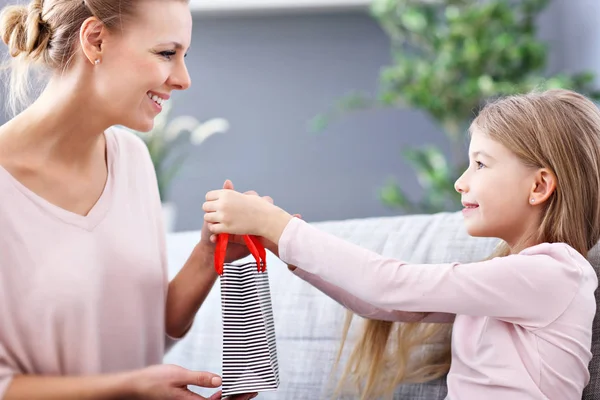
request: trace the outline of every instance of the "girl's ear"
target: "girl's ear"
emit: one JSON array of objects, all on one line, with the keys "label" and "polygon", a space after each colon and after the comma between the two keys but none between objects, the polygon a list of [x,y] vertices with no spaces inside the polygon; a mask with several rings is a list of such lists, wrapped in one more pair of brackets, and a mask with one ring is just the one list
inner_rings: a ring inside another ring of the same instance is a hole
[{"label": "girl's ear", "polygon": [[541,204],[548,200],[553,193],[556,189],[556,185],[557,179],[553,172],[546,168],[542,168],[537,171],[535,175],[535,179],[530,193],[529,198],[530,203],[534,205]]}]

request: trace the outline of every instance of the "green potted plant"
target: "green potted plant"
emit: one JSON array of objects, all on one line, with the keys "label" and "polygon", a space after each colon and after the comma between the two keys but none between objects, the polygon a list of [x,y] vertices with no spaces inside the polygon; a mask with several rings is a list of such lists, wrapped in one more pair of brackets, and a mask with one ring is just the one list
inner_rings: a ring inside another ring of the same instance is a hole
[{"label": "green potted plant", "polygon": [[384,204],[411,212],[431,212],[454,210],[460,207],[460,198],[452,185],[466,167],[465,150],[467,128],[475,112],[487,99],[545,88],[570,88],[596,99],[600,98],[599,93],[592,86],[594,76],[590,73],[546,75],[547,47],[536,35],[536,18],[548,4],[548,0],[374,0],[370,8],[371,14],[391,39],[392,63],[381,70],[379,92],[375,99],[360,93],[351,93],[327,111],[313,120],[313,129],[323,130],[331,119],[350,111],[381,107],[414,108],[424,110],[441,128],[452,149],[450,157],[435,146],[404,149],[402,153],[415,172],[424,193],[422,199],[412,200],[393,179],[379,193]]},{"label": "green potted plant", "polygon": [[[176,218],[177,210],[175,205],[169,197],[169,191],[172,181],[180,170],[187,156],[186,144],[189,143],[195,146],[199,145],[214,134],[227,132],[230,127],[229,121],[222,118],[215,118],[202,122],[191,116],[180,116],[170,119],[170,115],[173,109],[171,100],[163,103],[163,111],[156,117],[153,129],[148,132],[132,131],[142,139],[148,148],[156,173],[158,186],[163,209],[163,216],[165,227],[168,233],[173,230]],[[181,136],[186,132],[190,134],[188,140]]]}]

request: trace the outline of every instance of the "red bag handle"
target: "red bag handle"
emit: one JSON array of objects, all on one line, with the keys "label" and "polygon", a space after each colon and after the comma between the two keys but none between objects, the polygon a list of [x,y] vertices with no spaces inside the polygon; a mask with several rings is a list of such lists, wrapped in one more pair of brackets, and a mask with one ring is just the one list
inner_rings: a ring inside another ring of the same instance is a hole
[{"label": "red bag handle", "polygon": [[[258,272],[266,272],[266,250],[257,236],[245,235],[243,237],[246,244],[256,262]],[[224,233],[217,235],[217,240],[214,259],[215,267],[216,272],[221,276],[223,273],[223,268],[225,260],[226,252],[230,234]]]}]

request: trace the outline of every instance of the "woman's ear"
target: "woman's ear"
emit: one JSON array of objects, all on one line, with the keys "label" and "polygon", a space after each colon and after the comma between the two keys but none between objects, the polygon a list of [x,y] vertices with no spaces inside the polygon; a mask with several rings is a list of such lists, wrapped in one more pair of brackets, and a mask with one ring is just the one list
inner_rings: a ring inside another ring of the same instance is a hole
[{"label": "woman's ear", "polygon": [[542,168],[537,171],[535,175],[535,179],[530,193],[529,198],[530,203],[534,205],[543,203],[549,199],[556,189],[556,185],[557,181],[555,174],[547,168]]},{"label": "woman's ear", "polygon": [[102,59],[103,49],[103,45],[107,32],[105,25],[95,17],[90,17],[85,20],[80,29],[80,37],[79,37],[82,50],[89,62],[95,65],[99,64]]}]

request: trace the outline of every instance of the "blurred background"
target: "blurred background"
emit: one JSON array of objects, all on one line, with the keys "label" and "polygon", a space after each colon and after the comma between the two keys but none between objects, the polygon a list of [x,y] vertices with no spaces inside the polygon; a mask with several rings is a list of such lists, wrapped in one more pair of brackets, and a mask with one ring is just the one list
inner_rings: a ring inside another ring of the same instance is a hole
[{"label": "blurred background", "polygon": [[[225,179],[231,179],[239,191],[254,190],[273,197],[277,204],[310,222],[459,209],[459,199],[453,192],[453,183],[467,161],[467,126],[481,104],[498,95],[523,92],[536,88],[561,87],[576,89],[597,99],[600,80],[600,0],[192,0],[190,4],[194,17],[194,31],[187,64],[192,80],[191,90],[175,94],[150,134],[140,134],[147,142],[155,161],[170,231],[200,229],[203,215],[201,208],[206,191],[220,188]],[[4,111],[0,116],[0,124],[8,118]]]}]

